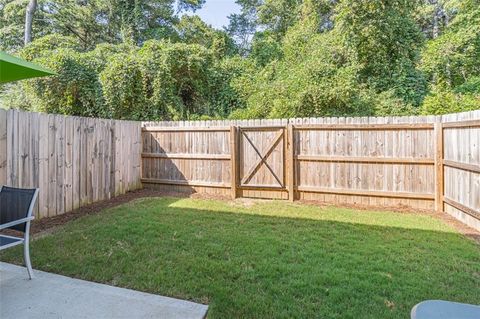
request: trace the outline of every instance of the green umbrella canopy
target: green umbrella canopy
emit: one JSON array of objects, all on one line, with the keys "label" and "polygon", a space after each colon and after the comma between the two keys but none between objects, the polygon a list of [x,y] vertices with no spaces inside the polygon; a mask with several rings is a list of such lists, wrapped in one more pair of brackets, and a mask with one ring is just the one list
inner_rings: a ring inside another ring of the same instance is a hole
[{"label": "green umbrella canopy", "polygon": [[55,74],[55,73],[38,65],[13,56],[1,51],[0,52],[0,83],[10,82],[30,78],[46,76]]}]

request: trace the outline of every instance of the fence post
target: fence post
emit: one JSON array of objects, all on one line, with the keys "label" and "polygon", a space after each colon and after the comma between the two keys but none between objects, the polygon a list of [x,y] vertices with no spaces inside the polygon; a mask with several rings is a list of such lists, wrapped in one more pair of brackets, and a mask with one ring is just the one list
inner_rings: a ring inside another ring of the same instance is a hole
[{"label": "fence post", "polygon": [[443,126],[441,120],[441,115],[436,120],[434,128],[435,138],[435,201],[435,210],[438,212],[444,212],[444,165],[443,161],[444,157],[444,133]]},{"label": "fence post", "polygon": [[287,164],[288,174],[288,185],[289,201],[295,201],[295,169],[294,144],[294,129],[292,124],[288,124],[287,129],[288,134],[287,155],[287,160],[288,166]]},{"label": "fence post", "polygon": [[237,167],[238,165],[237,154],[238,146],[237,127],[232,125],[230,128],[230,152],[231,160],[230,158],[231,168],[231,195],[232,199],[238,198],[237,197],[237,191],[238,171]]}]

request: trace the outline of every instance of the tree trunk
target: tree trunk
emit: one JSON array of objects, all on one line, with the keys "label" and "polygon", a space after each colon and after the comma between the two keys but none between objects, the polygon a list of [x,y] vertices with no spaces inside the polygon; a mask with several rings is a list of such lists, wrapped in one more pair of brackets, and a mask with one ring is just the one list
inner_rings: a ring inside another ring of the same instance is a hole
[{"label": "tree trunk", "polygon": [[24,40],[24,44],[26,45],[31,42],[32,38],[32,27],[34,14],[36,10],[37,6],[37,0],[30,0],[27,6],[26,10],[25,29]]}]

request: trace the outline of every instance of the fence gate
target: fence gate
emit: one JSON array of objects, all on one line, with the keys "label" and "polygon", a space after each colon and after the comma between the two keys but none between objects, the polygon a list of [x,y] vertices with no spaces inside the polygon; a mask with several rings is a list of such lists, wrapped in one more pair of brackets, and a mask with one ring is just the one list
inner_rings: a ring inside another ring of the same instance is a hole
[{"label": "fence gate", "polygon": [[239,127],[239,163],[238,181],[239,189],[244,190],[258,191],[258,194],[252,193],[250,194],[256,197],[261,197],[261,191],[277,191],[286,189],[285,167],[286,135],[286,128],[283,126],[272,126],[268,127]]}]

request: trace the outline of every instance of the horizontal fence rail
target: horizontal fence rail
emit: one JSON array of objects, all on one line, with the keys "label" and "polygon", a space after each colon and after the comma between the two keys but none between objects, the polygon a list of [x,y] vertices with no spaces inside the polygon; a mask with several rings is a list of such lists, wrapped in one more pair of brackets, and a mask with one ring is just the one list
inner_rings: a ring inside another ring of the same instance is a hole
[{"label": "horizontal fence rail", "polygon": [[348,130],[371,131],[402,130],[415,130],[434,129],[434,124],[429,123],[407,124],[384,124],[378,123],[380,124],[327,124],[305,125],[297,125],[293,126],[294,129],[299,130],[324,130],[339,131]]},{"label": "horizontal fence rail", "polygon": [[304,155],[295,155],[295,160],[304,161],[330,162],[339,162],[362,163],[380,163],[403,164],[435,164],[435,161],[432,157],[431,159],[427,158],[411,158],[377,157],[364,157],[332,156]]}]

